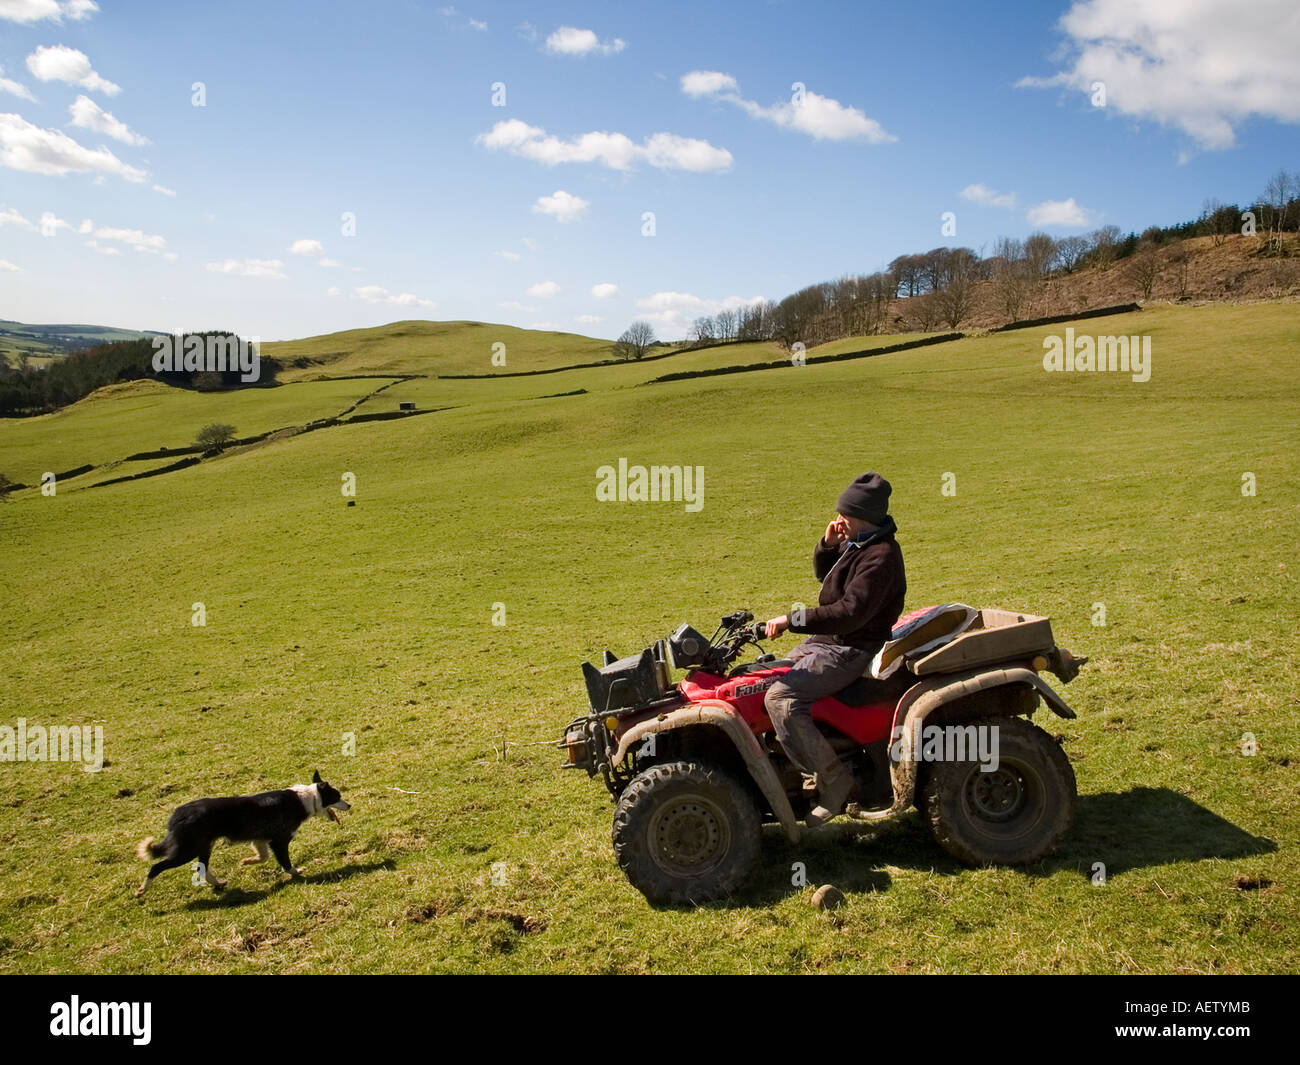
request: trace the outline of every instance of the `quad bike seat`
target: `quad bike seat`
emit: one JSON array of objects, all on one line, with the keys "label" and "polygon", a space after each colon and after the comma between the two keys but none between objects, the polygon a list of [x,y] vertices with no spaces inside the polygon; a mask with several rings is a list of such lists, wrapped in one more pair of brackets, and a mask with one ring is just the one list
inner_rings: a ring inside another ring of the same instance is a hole
[{"label": "quad bike seat", "polygon": [[893,627],[891,638],[876,654],[868,672],[870,676],[884,680],[899,672],[907,673],[910,662],[953,641],[977,623],[980,612],[964,604],[953,603],[919,609],[903,616]]},{"label": "quad bike seat", "polygon": [[897,671],[887,678],[883,679],[876,678],[867,673],[833,696],[847,706],[858,707],[883,703],[896,703],[902,696],[916,681],[916,677],[906,671]]}]

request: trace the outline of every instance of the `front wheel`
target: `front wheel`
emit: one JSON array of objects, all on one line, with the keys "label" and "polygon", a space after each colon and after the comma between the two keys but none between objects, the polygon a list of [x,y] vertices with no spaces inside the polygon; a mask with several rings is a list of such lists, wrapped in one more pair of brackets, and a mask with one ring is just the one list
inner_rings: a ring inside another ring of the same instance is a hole
[{"label": "front wheel", "polygon": [[704,763],[681,761],[651,766],[631,780],[616,806],[613,828],[615,856],[631,883],[652,902],[663,904],[697,903],[728,896],[745,880],[758,858],[761,844],[758,809],[747,790],[724,771]]},{"label": "front wheel", "polygon": [[1078,793],[1072,766],[1058,743],[1045,731],[1020,717],[997,717],[965,722],[959,728],[997,729],[997,768],[985,773],[976,757],[939,761],[929,766],[920,806],[935,840],[957,859],[969,865],[1026,865],[1042,859],[1058,846],[1072,826]]}]

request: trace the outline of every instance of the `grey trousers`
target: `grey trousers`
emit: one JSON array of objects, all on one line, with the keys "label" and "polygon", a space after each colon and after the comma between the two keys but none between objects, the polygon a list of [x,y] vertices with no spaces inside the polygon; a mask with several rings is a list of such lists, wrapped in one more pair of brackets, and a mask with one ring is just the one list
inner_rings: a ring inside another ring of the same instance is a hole
[{"label": "grey trousers", "polygon": [[781,746],[794,765],[807,775],[827,772],[826,758],[836,761],[833,750],[817,730],[811,719],[811,705],[818,700],[841,690],[862,676],[870,665],[874,650],[805,641],[794,648],[786,657],[795,662],[794,666],[767,690],[765,705]]}]

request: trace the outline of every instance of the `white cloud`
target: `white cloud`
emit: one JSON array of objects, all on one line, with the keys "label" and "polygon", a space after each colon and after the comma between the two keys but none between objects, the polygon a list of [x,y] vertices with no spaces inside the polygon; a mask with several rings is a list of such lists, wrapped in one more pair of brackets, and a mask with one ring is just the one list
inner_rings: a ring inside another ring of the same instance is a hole
[{"label": "white cloud", "polygon": [[392,293],[380,286],[374,285],[355,287],[354,294],[366,302],[374,304],[382,304],[403,307],[417,306],[427,308],[432,308],[436,306],[435,301],[421,298],[409,293]]},{"label": "white cloud", "polygon": [[637,299],[637,306],[642,309],[637,316],[658,326],[665,332],[684,332],[696,317],[715,314],[724,310],[739,311],[761,301],[762,297],[730,297],[720,300],[705,299],[692,294],[660,290],[649,297]]},{"label": "white cloud", "polygon": [[1092,213],[1078,205],[1072,197],[1062,201],[1045,201],[1029,208],[1026,214],[1027,219],[1032,225],[1077,228],[1089,225]]},{"label": "white cloud", "polygon": [[337,297],[341,295],[341,289],[337,286],[331,286],[327,291],[327,296],[332,297]]},{"label": "white cloud", "polygon": [[9,272],[21,272],[21,268],[6,260],[0,260],[0,271]]},{"label": "white cloud", "polygon": [[1058,24],[1068,39],[1072,66],[1048,78],[1024,77],[1017,84],[1022,87],[1066,87],[1092,95],[1095,81],[1105,85],[1105,111],[1114,111],[1181,129],[1204,149],[1226,149],[1235,143],[1235,125],[1254,115],[1289,123],[1300,122],[1300,24],[1294,0],[1254,0],[1246,8],[1237,0],[1202,0],[1174,5],[1166,0],[1077,0]]},{"label": "white cloud", "polygon": [[765,107],[739,94],[738,84],[732,76],[717,71],[692,71],[681,78],[681,90],[691,97],[718,99],[734,104],[752,117],[804,133],[818,140],[864,140],[873,144],[896,141],[897,137],[885,131],[879,123],[859,110],[805,88],[789,101]]},{"label": "white cloud", "polygon": [[65,0],[61,3],[56,0],[0,0],[0,19],[21,23],[31,23],[44,20],[59,22],[65,17],[72,21],[77,21],[87,18],[99,9],[95,0]]},{"label": "white cloud", "polygon": [[85,246],[101,254],[108,255],[119,255],[121,250],[113,246],[101,245],[97,240],[91,240],[84,242]]},{"label": "white cloud", "polygon": [[976,183],[967,186],[960,191],[960,196],[969,201],[985,206],[992,206],[1010,208],[1014,207],[1016,203],[1015,193],[998,193],[983,184]]},{"label": "white cloud", "polygon": [[106,148],[88,149],[60,131],[37,127],[16,114],[0,114],[0,164],[21,171],[54,175],[60,175],[72,172],[93,172],[116,174],[131,182],[143,182],[148,176],[146,172],[126,164]]},{"label": "white cloud", "polygon": [[0,207],[0,226],[9,225],[14,225],[26,230],[33,231],[37,228],[34,224],[14,208],[6,208]]},{"label": "white cloud", "polygon": [[562,190],[557,190],[552,195],[540,197],[531,208],[533,212],[552,216],[562,223],[572,222],[586,215],[590,205],[588,201]]},{"label": "white cloud", "polygon": [[533,313],[537,312],[540,308],[533,306],[524,304],[518,301],[500,301],[497,305],[503,309]]},{"label": "white cloud", "polygon": [[160,235],[145,233],[141,230],[115,227],[96,226],[87,218],[78,228],[79,233],[90,236],[98,240],[112,241],[124,244],[137,251],[157,254],[165,251],[167,243],[165,238]]},{"label": "white cloud", "polygon": [[598,300],[606,300],[614,298],[619,294],[619,287],[617,284],[605,282],[607,283],[598,283],[591,288],[591,295]]},{"label": "white cloud", "polygon": [[26,60],[26,65],[33,76],[42,81],[60,81],[93,91],[99,91],[111,96],[120,92],[120,86],[105,79],[94,71],[87,56],[78,50],[62,45],[50,46],[39,46]]},{"label": "white cloud", "polygon": [[43,235],[53,236],[63,229],[73,230],[71,224],[48,211],[44,211],[41,216],[39,228]]},{"label": "white cloud", "polygon": [[528,295],[535,298],[550,298],[555,296],[561,291],[561,287],[555,281],[545,281],[533,285],[527,291]]},{"label": "white cloud", "polygon": [[174,197],[177,195],[176,191],[167,187],[157,184],[152,186],[154,191],[169,197]]},{"label": "white cloud", "polygon": [[540,245],[535,239],[525,237],[520,240],[530,251],[535,252],[539,249]]},{"label": "white cloud", "polygon": [[[3,76],[3,67],[0,67],[0,93],[6,93],[17,96],[28,101],[35,102],[35,97],[27,87],[18,82]],[[4,1],[0,0],[0,4]]]},{"label": "white cloud", "polygon": [[477,20],[471,17],[468,20],[469,27],[475,30],[484,32],[488,30],[488,24],[484,21]]},{"label": "white cloud", "polygon": [[605,320],[602,316],[587,314],[575,316],[575,321],[582,324],[589,325],[599,324]]},{"label": "white cloud", "polygon": [[315,258],[319,266],[329,268],[336,268],[342,265],[339,261],[324,256],[324,245],[318,240],[307,238],[294,240],[287,251],[291,254]]},{"label": "white cloud", "polygon": [[681,89],[688,95],[693,97],[710,96],[727,92],[738,93],[738,83],[734,77],[725,73],[710,71],[692,71],[681,78]]},{"label": "white cloud", "polygon": [[215,272],[247,277],[275,279],[285,279],[286,275],[283,272],[284,263],[277,259],[266,260],[246,258],[241,260],[229,259],[219,262],[206,263],[206,269]]},{"label": "white cloud", "polygon": [[536,41],[537,36],[537,31],[535,26],[529,22],[525,21],[516,26],[516,34],[523,39],[530,42]]},{"label": "white cloud", "polygon": [[565,26],[554,31],[546,40],[545,47],[548,52],[561,55],[616,54],[624,50],[626,42],[618,38],[602,42],[593,30]]},{"label": "white cloud", "polygon": [[40,232],[43,236],[51,237],[56,236],[60,230],[73,230],[71,224],[49,211],[43,212],[38,224],[32,222],[15,209],[11,208],[0,207],[0,227],[7,225],[12,225],[29,232]]},{"label": "white cloud", "polygon": [[478,135],[476,142],[490,149],[501,150],[548,165],[577,162],[597,163],[616,170],[627,171],[637,162],[645,162],[657,168],[669,170],[708,171],[729,169],[733,161],[731,153],[702,140],[680,137],[666,133],[656,133],[639,146],[624,134],[599,131],[588,132],[566,141],[517,119],[499,121],[486,133]]},{"label": "white cloud", "polygon": [[87,96],[79,94],[69,108],[73,126],[90,129],[127,144],[137,146],[149,144],[147,138],[130,130],[127,125],[105,110]]},{"label": "white cloud", "polygon": [[506,250],[501,250],[494,253],[493,254],[509,261],[520,261],[522,257],[520,253]]}]

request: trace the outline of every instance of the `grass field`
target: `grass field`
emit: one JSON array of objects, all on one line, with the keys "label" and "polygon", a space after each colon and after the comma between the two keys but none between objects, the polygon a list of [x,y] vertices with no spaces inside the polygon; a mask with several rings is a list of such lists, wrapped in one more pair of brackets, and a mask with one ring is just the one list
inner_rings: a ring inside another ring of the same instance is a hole
[{"label": "grass field", "polygon": [[148,335],[142,332],[95,325],[63,324],[43,325],[29,324],[8,320],[0,320],[0,364],[18,365],[22,355],[26,354],[30,366],[46,365],[71,351],[109,342],[131,340]]},{"label": "grass field", "polygon": [[[1300,969],[1300,706],[1295,682],[1300,314],[1287,304],[1169,308],[1077,324],[1077,332],[1151,335],[1153,375],[1044,373],[1042,339],[1063,327],[1027,329],[868,359],[650,385],[641,382],[729,348],[638,364],[487,381],[407,380],[375,398],[455,409],[304,434],[147,480],[88,491],[73,481],[51,498],[25,490],[0,507],[3,653],[0,723],[102,724],[107,764],[96,774],[67,763],[0,763],[0,970],[7,972],[1294,972]],[[1037,718],[1065,741],[1081,790],[1076,826],[1058,854],[1027,870],[961,868],[930,840],[915,813],[867,831],[834,824],[793,847],[769,829],[762,863],[740,896],[693,910],[653,910],[619,873],[610,848],[611,803],[598,783],[560,771],[552,740],[585,703],[578,663],[607,648],[630,654],[686,619],[702,628],[742,605],[768,617],[817,594],[808,558],[844,484],[867,468],[888,475],[909,576],[908,608],[953,600],[1050,614],[1059,643],[1093,659],[1065,693],[1079,719]],[[43,418],[0,424],[0,471],[29,484],[32,471],[110,459],[186,438],[205,421],[232,421],[243,433],[337,413],[384,381],[324,381],[214,397],[134,386]],[[179,870],[163,875],[142,905],[130,896],[145,871],[133,848],[186,799],[288,786],[319,769],[354,806],[340,824],[308,823],[292,846],[306,882],[287,883],[269,866],[239,867],[242,848],[219,848],[212,864],[231,887],[218,898]],[[705,467],[704,506],[596,502],[596,467],[627,461]],[[813,886],[830,881],[848,894],[845,908],[824,913],[807,904]],[[438,373],[412,351],[365,372]],[[345,471],[357,475],[355,508],[339,492]],[[794,861],[806,863],[810,887],[791,886]]]},{"label": "grass field", "polygon": [[[488,323],[460,321],[448,322],[402,321],[377,329],[362,329],[291,341],[265,343],[261,353],[279,360],[287,367],[280,377],[283,381],[307,380],[323,376],[335,377],[350,373],[415,373],[427,375],[532,371],[566,365],[604,361],[611,358],[611,342],[568,333],[528,330]],[[504,365],[492,362],[495,354],[504,358]],[[302,367],[294,364],[300,359],[308,363]]]}]

